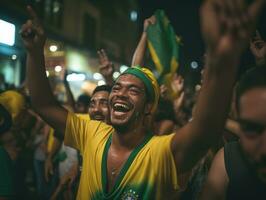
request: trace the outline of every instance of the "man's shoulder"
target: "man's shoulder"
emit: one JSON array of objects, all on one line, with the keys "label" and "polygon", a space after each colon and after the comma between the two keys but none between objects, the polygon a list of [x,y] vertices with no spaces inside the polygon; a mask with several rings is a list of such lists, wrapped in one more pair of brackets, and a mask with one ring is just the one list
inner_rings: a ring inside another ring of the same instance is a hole
[{"label": "man's shoulder", "polygon": [[80,128],[84,127],[91,129],[98,128],[96,129],[101,128],[112,129],[112,126],[109,125],[101,121],[95,120],[91,120],[89,116],[89,114],[78,114],[69,112],[68,117],[68,123],[73,126],[82,126],[78,128]]},{"label": "man's shoulder", "polygon": [[174,135],[175,134],[171,134],[167,135],[163,135],[159,136],[155,135],[151,138],[147,145],[150,149],[153,149],[157,151],[160,151],[164,149],[165,150],[170,150],[171,142]]},{"label": "man's shoulder", "polygon": [[172,134],[166,135],[156,135],[152,136],[151,141],[152,142],[156,143],[157,142],[161,142],[169,140],[171,140],[175,134],[173,132]]}]

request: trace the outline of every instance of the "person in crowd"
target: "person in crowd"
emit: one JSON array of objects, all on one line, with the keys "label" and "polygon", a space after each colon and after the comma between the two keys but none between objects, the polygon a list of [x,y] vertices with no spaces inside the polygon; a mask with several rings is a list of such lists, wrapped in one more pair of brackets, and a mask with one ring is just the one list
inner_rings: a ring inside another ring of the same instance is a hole
[{"label": "person in crowd", "polygon": [[[33,20],[29,20],[22,26],[21,35],[27,51],[27,78],[29,82],[29,89],[33,105],[42,117],[65,137],[65,144],[79,149],[83,157],[83,166],[77,199],[116,199],[121,198],[160,199],[173,197],[185,185],[180,185],[179,180],[181,176],[192,168],[202,157],[210,147],[212,143],[218,139],[223,128],[228,111],[240,57],[247,45],[250,37],[255,28],[254,24],[265,2],[264,0],[256,0],[246,7],[244,0],[236,1],[214,0],[205,2],[201,9],[201,27],[208,51],[205,79],[197,103],[192,121],[175,133],[165,136],[153,136],[146,125],[147,118],[154,114],[157,106],[159,95],[159,87],[153,74],[147,68],[132,67],[122,73],[116,81],[109,96],[111,126],[99,121],[89,120],[84,120],[60,106],[54,98],[45,75],[43,47],[45,43],[45,36],[44,31],[34,11],[29,7],[27,8]],[[229,11],[234,14],[224,15]],[[250,23],[246,24],[246,18]],[[226,76],[227,81],[223,82]]]},{"label": "person in crowd", "polygon": [[18,142],[14,133],[15,130],[19,129],[20,124],[17,121],[19,115],[23,112],[25,104],[25,100],[23,96],[19,93],[15,91],[6,91],[0,94],[0,178],[0,199],[7,200],[11,199],[16,198],[15,175],[15,163],[18,156],[20,152],[20,148]]},{"label": "person in crowd", "polygon": [[90,97],[86,94],[82,94],[78,97],[75,107],[75,112],[77,113],[81,113],[85,114],[88,113],[88,109],[90,102]]},{"label": "person in crowd", "polygon": [[57,183],[58,179],[58,174],[54,172],[54,176],[48,183],[45,179],[45,174],[44,176],[45,168],[45,161],[47,157],[48,152],[47,151],[47,147],[48,137],[51,127],[46,123],[36,114],[35,114],[37,121],[37,122],[32,130],[33,141],[31,145],[33,150],[33,162],[35,178],[36,187],[37,191],[38,199],[49,199]]},{"label": "person in crowd", "polygon": [[204,189],[202,193],[202,199],[252,199],[265,199],[266,193],[266,112],[266,67],[255,67],[247,72],[238,83],[236,90],[236,106],[238,114],[238,120],[240,128],[239,141],[228,143],[219,151],[215,157],[208,175],[207,181]]},{"label": "person in crowd", "polygon": [[94,90],[92,94],[92,96],[88,111],[91,119],[94,120],[102,121],[108,124],[110,123],[110,116],[108,100],[109,100],[109,95],[111,91],[111,87],[108,85],[100,85],[102,86],[97,86]]},{"label": "person in crowd", "polygon": [[73,94],[71,91],[70,86],[67,80],[67,78],[68,72],[66,71],[65,70],[63,82],[65,87],[66,94],[67,100],[66,105],[70,106],[72,110],[76,113],[80,113],[86,114],[88,112],[88,108],[90,103],[90,96],[84,93],[84,94],[79,95],[77,101],[75,101]]},{"label": "person in crowd", "polygon": [[9,86],[7,82],[6,84],[5,78],[3,73],[0,73],[0,92],[3,92],[7,90]]},{"label": "person in crowd", "polygon": [[[107,85],[102,85],[96,87],[93,91],[88,111],[89,115],[89,119],[84,115],[77,115],[80,117],[87,119],[97,120],[102,121],[106,123],[110,123],[110,118],[108,102],[109,94],[111,90],[111,87]],[[64,170],[65,173],[60,176],[60,181],[58,186],[51,197],[51,199],[55,199],[59,196],[62,191],[66,191],[64,195],[64,199],[70,199],[73,194],[71,191],[76,178],[77,178],[79,168],[77,163],[70,162],[71,166],[68,170]],[[54,174],[54,170],[53,161],[57,155],[56,155],[60,148],[62,144],[62,139],[55,137],[53,147],[49,153],[46,160],[45,171],[45,176],[47,181],[49,181],[49,177]],[[73,153],[73,151],[68,150],[65,156],[73,158],[72,161],[74,160]],[[63,149],[67,149],[70,147],[64,146]],[[65,164],[68,160],[64,160]],[[57,135],[59,134],[54,134]]]},{"label": "person in crowd", "polygon": [[264,39],[261,36],[258,30],[257,29],[255,36],[251,39],[250,44],[250,49],[255,58],[256,65],[258,66],[262,66],[266,64],[266,43]]}]

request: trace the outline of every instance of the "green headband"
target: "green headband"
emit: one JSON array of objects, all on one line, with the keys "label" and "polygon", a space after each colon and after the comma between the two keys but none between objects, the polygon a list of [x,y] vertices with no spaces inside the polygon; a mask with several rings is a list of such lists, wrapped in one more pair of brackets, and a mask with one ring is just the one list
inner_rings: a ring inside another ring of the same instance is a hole
[{"label": "green headband", "polygon": [[131,67],[129,68],[120,75],[129,74],[131,74],[135,76],[141,80],[144,84],[146,88],[148,95],[148,100],[149,98],[152,102],[154,99],[155,95],[153,86],[150,79],[149,79],[141,69],[140,67],[136,66],[135,67]]}]

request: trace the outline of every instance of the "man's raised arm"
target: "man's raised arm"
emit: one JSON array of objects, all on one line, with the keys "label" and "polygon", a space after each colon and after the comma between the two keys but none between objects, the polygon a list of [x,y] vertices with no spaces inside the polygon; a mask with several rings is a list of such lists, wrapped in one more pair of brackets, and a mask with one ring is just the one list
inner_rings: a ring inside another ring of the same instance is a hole
[{"label": "man's raised arm", "polygon": [[240,61],[240,57],[242,53],[248,45],[249,39],[255,30],[256,20],[264,5],[265,0],[255,0],[249,5],[245,5],[245,0],[206,0],[201,9],[201,26],[202,32],[207,48],[207,60],[203,85],[196,105],[196,109],[192,121],[178,132],[174,137],[171,145],[172,151],[174,155],[178,173],[181,174],[191,169],[196,163],[219,138],[225,123],[228,113],[234,84],[238,66]]},{"label": "man's raised arm", "polygon": [[44,56],[44,52],[43,52],[46,39],[44,31],[36,14],[29,5],[27,9],[31,19],[24,24],[21,29],[21,34],[24,45],[27,51],[27,80],[33,107],[44,120],[61,133],[65,133],[65,128],[67,115],[67,111],[58,104],[51,90],[46,74]]},{"label": "man's raised arm", "polygon": [[156,22],[156,18],[154,15],[144,20],[143,32],[140,39],[138,44],[135,50],[132,60],[131,66],[135,66],[138,65],[143,66],[144,64],[145,55],[147,44],[147,30],[149,26],[155,24]]}]

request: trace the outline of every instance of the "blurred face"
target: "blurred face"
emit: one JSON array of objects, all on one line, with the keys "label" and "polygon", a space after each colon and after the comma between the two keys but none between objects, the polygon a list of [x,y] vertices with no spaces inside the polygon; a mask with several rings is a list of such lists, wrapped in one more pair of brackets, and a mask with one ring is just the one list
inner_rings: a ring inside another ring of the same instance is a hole
[{"label": "blurred face", "polygon": [[241,133],[240,138],[241,145],[245,154],[252,165],[254,166],[258,176],[263,182],[266,182],[266,88],[255,88],[248,91],[241,96],[240,101],[240,113],[239,113]]},{"label": "blurred face", "polygon": [[87,113],[88,111],[88,104],[84,104],[83,102],[77,102],[76,105],[76,109],[77,113]]},{"label": "blurred face", "polygon": [[145,86],[141,80],[134,76],[129,74],[121,75],[113,87],[109,97],[110,107],[111,124],[116,128],[123,127],[123,128],[127,127],[134,128],[140,124],[143,119],[145,111],[150,104],[147,104],[147,108],[145,105],[146,103]]},{"label": "blurred face", "polygon": [[98,92],[97,92],[92,96],[89,107],[89,114],[91,119],[95,120],[104,121],[105,123],[109,123],[110,121],[109,107],[108,103],[109,93],[106,91],[100,91]]},{"label": "blurred face", "polygon": [[16,138],[12,129],[11,127],[11,130],[10,130],[6,132],[0,136],[0,143],[8,153],[11,159],[14,160],[18,157],[17,156],[21,150],[20,146],[18,144],[17,138]]}]

